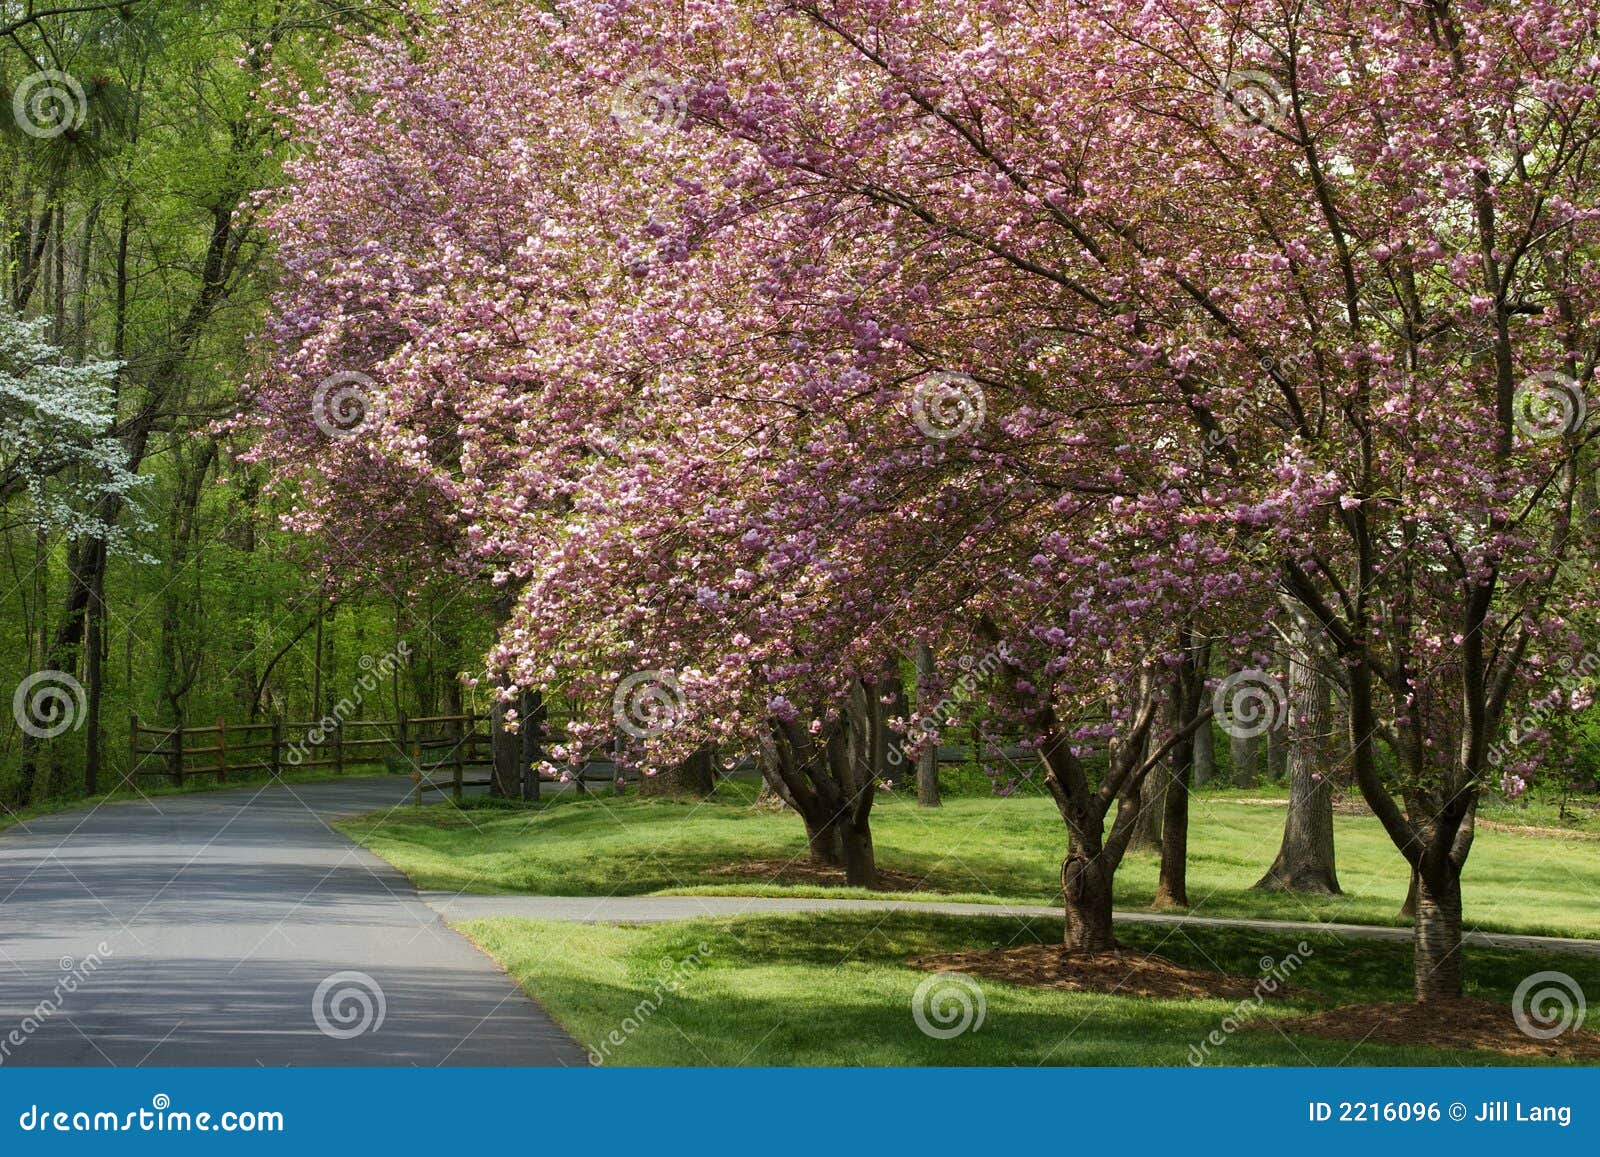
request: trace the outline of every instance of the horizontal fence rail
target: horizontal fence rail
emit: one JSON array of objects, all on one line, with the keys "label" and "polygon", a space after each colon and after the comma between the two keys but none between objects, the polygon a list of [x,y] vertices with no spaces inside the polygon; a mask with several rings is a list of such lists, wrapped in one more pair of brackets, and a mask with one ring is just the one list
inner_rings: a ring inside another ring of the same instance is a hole
[{"label": "horizontal fence rail", "polygon": [[[492,786],[494,759],[491,717],[475,711],[462,714],[311,722],[271,721],[233,724],[219,718],[213,726],[150,726],[133,717],[130,721],[131,769],[125,777],[129,783],[146,778],[164,779],[178,787],[197,777],[227,784],[229,777],[263,773],[275,778],[292,771],[330,769],[336,774],[378,766],[413,777],[416,804],[429,792],[449,792],[454,799],[463,799],[466,789]],[[540,774],[539,781],[571,783],[578,792],[588,792],[591,784],[605,783],[620,792],[626,783],[640,778],[634,769],[619,770],[611,752],[602,747],[591,751],[580,768]],[[1020,768],[1037,764],[1037,751],[991,743],[976,750],[966,745],[938,747],[937,762],[941,765],[962,764],[978,756]],[[724,778],[760,775],[755,761],[747,757],[718,770]],[[561,721],[547,718],[541,725],[539,749],[564,738]],[[533,784],[525,784],[520,793],[527,799]],[[521,767],[520,775],[532,778],[529,768]]]},{"label": "horizontal fence rail", "polygon": [[[129,738],[133,764],[125,779],[164,779],[178,787],[197,777],[227,784],[230,776],[261,774],[277,777],[292,771],[330,769],[336,774],[379,765],[414,778],[416,802],[421,803],[424,793],[448,791],[459,800],[467,788],[491,786],[494,763],[490,716],[474,713],[386,719],[356,719],[310,722],[279,720],[236,724],[220,719],[212,726],[153,726],[131,717]],[[609,752],[598,751],[577,771],[539,776],[543,782],[571,781],[582,792],[590,783],[637,779],[635,771],[619,772]],[[542,726],[541,745],[562,740],[560,724]]]}]

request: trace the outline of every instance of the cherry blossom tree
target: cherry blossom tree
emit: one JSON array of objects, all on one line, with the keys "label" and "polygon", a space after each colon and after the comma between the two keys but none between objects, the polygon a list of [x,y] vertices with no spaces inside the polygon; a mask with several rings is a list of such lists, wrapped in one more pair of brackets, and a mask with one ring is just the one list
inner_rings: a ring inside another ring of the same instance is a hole
[{"label": "cherry blossom tree", "polygon": [[1183,750],[1208,713],[1188,657],[1207,620],[1286,600],[1325,637],[1348,708],[1352,774],[1418,882],[1415,991],[1424,1000],[1461,994],[1462,873],[1501,720],[1557,677],[1594,592],[1584,558],[1595,527],[1576,513],[1593,480],[1585,407],[1595,359],[1594,6],[1519,0],[1478,3],[957,1],[569,2],[552,7],[445,4],[419,53],[373,45],[297,116],[315,144],[279,217],[290,273],[267,414],[290,427],[311,383],[356,366],[376,384],[382,418],[342,445],[303,444],[350,513],[424,496],[461,556],[491,567],[518,601],[494,657],[513,687],[565,685],[596,710],[574,728],[580,742],[628,721],[642,761],[680,759],[707,742],[784,744],[773,760],[830,769],[832,814],[864,828],[876,770],[853,768],[887,657],[921,640],[946,670],[961,655],[1005,654],[987,685],[1040,752],[1067,829],[1068,946],[1110,948],[1111,880],[1151,767]]}]

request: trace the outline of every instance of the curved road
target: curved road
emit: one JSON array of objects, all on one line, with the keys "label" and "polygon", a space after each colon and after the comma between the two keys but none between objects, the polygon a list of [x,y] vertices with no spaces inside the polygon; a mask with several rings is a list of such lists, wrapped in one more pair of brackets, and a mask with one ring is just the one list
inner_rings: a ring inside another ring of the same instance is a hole
[{"label": "curved road", "polygon": [[332,783],[254,787],[105,805],[30,821],[0,834],[0,1065],[586,1065],[586,1054],[486,956],[448,927],[399,872],[330,829],[328,819],[401,804],[410,785],[403,777]]}]

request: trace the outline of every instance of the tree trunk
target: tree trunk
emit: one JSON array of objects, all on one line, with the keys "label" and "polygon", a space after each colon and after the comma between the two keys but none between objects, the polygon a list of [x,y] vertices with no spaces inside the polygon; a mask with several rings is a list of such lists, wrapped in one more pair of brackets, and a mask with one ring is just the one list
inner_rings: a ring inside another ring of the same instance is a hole
[{"label": "tree trunk", "polygon": [[[938,807],[942,804],[938,774],[938,745],[932,742],[920,754],[917,767],[917,804],[922,807]],[[916,649],[916,664],[919,681],[918,704],[919,709],[927,705],[922,702],[924,692],[920,689],[935,675],[934,658],[931,648],[927,644],[919,642]]]},{"label": "tree trunk", "polygon": [[1253,787],[1257,785],[1260,772],[1262,745],[1262,736],[1235,736],[1230,736],[1230,784],[1237,787]]},{"label": "tree trunk", "polygon": [[1281,725],[1269,730],[1265,738],[1266,754],[1266,776],[1269,782],[1275,784],[1282,783],[1289,774],[1289,763],[1290,753],[1287,726]]},{"label": "tree trunk", "polygon": [[1116,951],[1113,923],[1113,896],[1111,875],[1100,858],[1091,859],[1080,853],[1073,853],[1063,862],[1062,883],[1065,912],[1064,946],[1068,952],[1093,953]]},{"label": "tree trunk", "polygon": [[[1163,760],[1149,771],[1139,788],[1139,809],[1134,819],[1133,832],[1128,845],[1130,852],[1157,852],[1161,849],[1167,801],[1172,775],[1170,758]],[[1161,740],[1153,730],[1149,744],[1158,746]]]},{"label": "tree trunk", "polygon": [[1290,795],[1283,839],[1275,861],[1255,888],[1330,895],[1341,894],[1336,873],[1331,779],[1329,775],[1334,763],[1331,739],[1335,731],[1331,684],[1321,665],[1321,657],[1302,628],[1290,650],[1288,672],[1288,716],[1286,740],[1290,786]]},{"label": "tree trunk", "polygon": [[845,814],[836,825],[839,845],[842,855],[847,885],[875,890],[879,884],[869,820],[864,819],[859,822],[853,821]]},{"label": "tree trunk", "polygon": [[85,674],[87,705],[83,791],[86,796],[98,795],[102,758],[102,737],[101,733],[104,686],[104,654],[105,646],[104,619],[105,567],[100,565],[95,568],[90,599],[86,609]]},{"label": "tree trunk", "polygon": [[490,710],[491,762],[492,766],[490,789],[491,796],[501,799],[517,799],[520,794],[520,759],[522,742],[519,736],[506,730],[505,717],[507,706],[496,695],[491,702]]},{"label": "tree trunk", "polygon": [[1194,760],[1196,730],[1210,727],[1209,720],[1197,727],[1202,707],[1207,648],[1197,645],[1192,634],[1186,628],[1181,634],[1182,660],[1174,670],[1168,716],[1175,742],[1165,762],[1168,773],[1163,799],[1160,872],[1154,906],[1158,908],[1188,908],[1187,885],[1187,847],[1190,807],[1189,796]]},{"label": "tree trunk", "polygon": [[839,866],[844,865],[844,853],[837,828],[826,815],[818,815],[801,812],[807,835],[808,857],[811,862],[818,865]]},{"label": "tree trunk", "polygon": [[1416,913],[1418,886],[1417,874],[1414,868],[1411,872],[1407,895],[1398,914],[1401,919],[1414,920]]},{"label": "tree trunk", "polygon": [[713,794],[715,787],[715,748],[708,744],[703,746],[687,759],[675,766],[644,777],[640,785],[640,796],[653,798],[684,797],[706,798]]},{"label": "tree trunk", "polygon": [[1195,741],[1193,784],[1196,788],[1203,786],[1216,776],[1215,748],[1215,727],[1209,723],[1204,725],[1196,732]]},{"label": "tree trunk", "polygon": [[1463,995],[1462,953],[1462,902],[1459,870],[1446,860],[1435,871],[1423,870],[1418,873],[1417,909],[1414,931],[1414,979],[1416,1000],[1423,1002],[1458,999]]},{"label": "tree trunk", "polygon": [[[538,802],[541,794],[541,780],[538,766],[545,758],[543,743],[548,713],[542,691],[523,691],[521,707],[521,772],[522,776],[521,797],[524,801]],[[450,685],[460,686],[452,677],[446,684],[448,699]],[[455,697],[459,704],[459,691]]]}]

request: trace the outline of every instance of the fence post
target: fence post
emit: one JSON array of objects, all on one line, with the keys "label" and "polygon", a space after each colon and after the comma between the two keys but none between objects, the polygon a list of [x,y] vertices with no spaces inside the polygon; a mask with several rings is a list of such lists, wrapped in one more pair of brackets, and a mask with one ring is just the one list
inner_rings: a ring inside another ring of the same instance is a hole
[{"label": "fence post", "polygon": [[217,721],[217,754],[216,768],[217,782],[221,784],[227,782],[226,745],[226,727],[225,720],[219,717]]},{"label": "fence post", "polygon": [[273,778],[282,778],[282,769],[284,734],[284,721],[282,715],[275,715],[272,723],[270,760]]},{"label": "fence post", "polygon": [[458,802],[463,798],[464,763],[464,748],[467,733],[464,717],[458,717],[454,721],[456,741],[454,745],[453,768],[453,798]]},{"label": "fence post", "polygon": [[343,720],[336,718],[334,727],[332,731],[332,741],[334,768],[335,774],[342,776],[344,772],[343,729]]},{"label": "fence post", "polygon": [[[408,736],[408,723],[404,710],[398,710],[397,719],[397,745],[403,758],[409,753]],[[420,769],[413,768],[414,773]]]},{"label": "fence post", "polygon": [[171,747],[169,755],[169,773],[175,786],[181,787],[183,779],[184,747],[183,728],[180,722],[175,724],[171,733]]},{"label": "fence post", "polygon": [[135,783],[139,769],[142,764],[142,759],[139,753],[139,722],[136,713],[130,712],[130,760],[127,773],[124,778],[124,786]]}]

